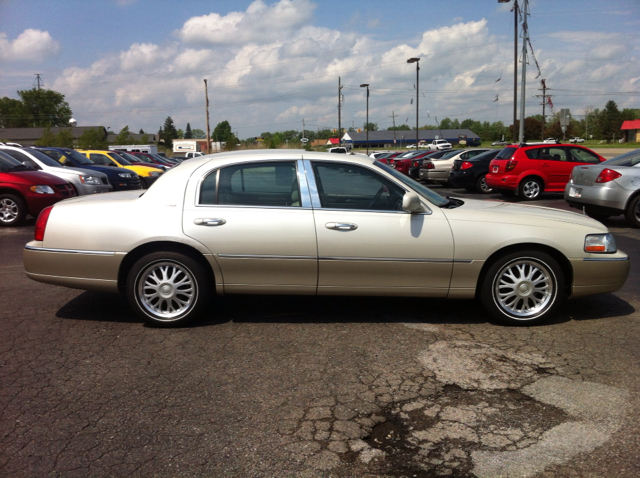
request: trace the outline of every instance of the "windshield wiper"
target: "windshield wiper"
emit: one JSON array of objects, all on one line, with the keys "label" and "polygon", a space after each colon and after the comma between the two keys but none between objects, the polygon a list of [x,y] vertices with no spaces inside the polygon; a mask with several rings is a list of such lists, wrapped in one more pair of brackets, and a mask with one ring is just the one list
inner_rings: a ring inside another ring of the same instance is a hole
[{"label": "windshield wiper", "polygon": [[448,201],[447,203],[440,207],[444,208],[451,209],[459,207],[463,205],[464,203],[465,202],[460,199],[456,198],[453,198],[449,196],[445,196],[445,197]]}]

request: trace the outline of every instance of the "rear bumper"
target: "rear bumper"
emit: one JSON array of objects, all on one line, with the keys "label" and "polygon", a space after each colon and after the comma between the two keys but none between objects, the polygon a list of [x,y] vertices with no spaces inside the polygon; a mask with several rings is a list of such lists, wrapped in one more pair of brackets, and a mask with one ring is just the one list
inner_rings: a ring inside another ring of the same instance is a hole
[{"label": "rear bumper", "polygon": [[564,195],[565,200],[571,205],[580,209],[584,206],[605,210],[618,214],[624,213],[629,198],[635,191],[624,189],[614,183],[597,186],[576,185],[570,182],[565,188]]},{"label": "rear bumper", "polygon": [[490,173],[486,175],[486,181],[488,186],[492,188],[501,189],[512,190],[516,190],[518,186],[518,176],[513,176],[500,174],[500,175]]},{"label": "rear bumper", "polygon": [[467,170],[463,170],[455,171],[452,170],[449,175],[449,180],[452,185],[459,188],[474,187],[475,185],[475,178],[471,171]]}]

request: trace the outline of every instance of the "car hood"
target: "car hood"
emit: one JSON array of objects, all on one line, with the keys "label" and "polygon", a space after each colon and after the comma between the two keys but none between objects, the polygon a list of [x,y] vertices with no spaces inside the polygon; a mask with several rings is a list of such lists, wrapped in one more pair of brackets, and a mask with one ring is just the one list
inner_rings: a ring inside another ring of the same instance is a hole
[{"label": "car hood", "polygon": [[3,182],[9,182],[17,184],[34,185],[53,185],[66,184],[66,182],[57,176],[41,171],[13,171],[11,172],[1,173]]},{"label": "car hood", "polygon": [[446,216],[451,220],[478,221],[485,223],[492,222],[503,224],[562,227],[562,224],[584,226],[607,232],[607,228],[599,222],[584,215],[577,213],[539,206],[516,204],[498,201],[484,200],[463,199],[464,205],[453,209],[443,209]]}]

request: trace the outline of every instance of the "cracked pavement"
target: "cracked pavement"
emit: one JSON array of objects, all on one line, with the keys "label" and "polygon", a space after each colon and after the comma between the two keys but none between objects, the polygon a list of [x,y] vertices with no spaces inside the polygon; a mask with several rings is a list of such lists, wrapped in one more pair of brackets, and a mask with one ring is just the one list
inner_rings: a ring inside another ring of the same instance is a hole
[{"label": "cracked pavement", "polygon": [[640,475],[640,355],[639,338],[640,234],[615,217],[607,222],[620,247],[632,256],[631,277],[620,292],[566,302],[553,323],[531,328],[504,327],[490,322],[475,302],[394,298],[228,296],[215,301],[207,319],[190,328],[166,330],[145,327],[128,308],[125,297],[53,287],[27,280],[22,270],[21,250],[33,233],[33,225],[0,231],[0,476],[124,476],[328,477],[634,477]]}]

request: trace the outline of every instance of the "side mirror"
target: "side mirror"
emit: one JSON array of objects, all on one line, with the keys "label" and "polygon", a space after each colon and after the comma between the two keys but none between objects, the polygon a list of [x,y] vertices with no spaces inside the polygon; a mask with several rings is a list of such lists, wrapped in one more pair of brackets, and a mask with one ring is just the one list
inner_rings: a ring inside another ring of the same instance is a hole
[{"label": "side mirror", "polygon": [[419,197],[416,193],[412,192],[407,192],[403,197],[402,206],[403,210],[414,213],[422,212],[422,208]]}]

